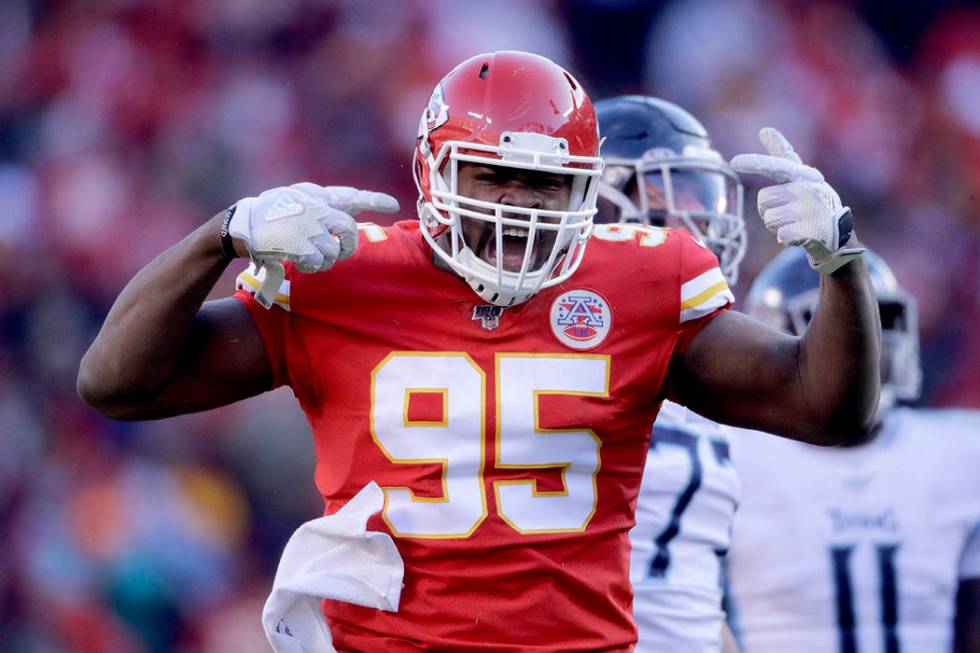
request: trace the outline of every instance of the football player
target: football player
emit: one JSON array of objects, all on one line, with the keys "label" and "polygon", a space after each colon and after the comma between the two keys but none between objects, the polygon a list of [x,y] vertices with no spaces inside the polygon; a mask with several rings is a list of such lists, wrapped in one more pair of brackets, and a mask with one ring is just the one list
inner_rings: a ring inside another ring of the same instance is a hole
[{"label": "football player", "polygon": [[[753,431],[732,430],[732,458],[743,484],[743,497],[735,518],[729,560],[729,579],[735,628],[746,653],[784,652],[845,653],[953,651],[954,623],[959,623],[958,652],[980,652],[980,415],[976,411],[915,409],[903,406],[919,396],[920,378],[915,300],[900,287],[885,261],[868,251],[865,256],[877,298],[882,323],[881,396],[874,440],[860,446],[819,448]],[[778,255],[759,275],[747,295],[746,308],[751,315],[788,333],[802,333],[818,311],[818,277],[795,249]]]},{"label": "football player", "polygon": [[[720,558],[728,550],[731,522],[738,502],[739,482],[729,457],[728,429],[670,401],[665,401],[656,419],[637,502],[636,525],[630,533],[632,548],[630,572],[634,593],[634,616],[640,634],[636,651],[718,652],[722,647],[723,621]],[[742,202],[743,188],[736,173],[712,146],[706,129],[690,113],[668,101],[648,96],[621,96],[596,102],[596,112],[604,139],[602,151],[605,166],[600,184],[597,222],[685,228],[696,234],[719,259],[721,271],[729,285],[734,285],[746,246]],[[596,233],[624,227],[596,224]]]},{"label": "football player", "polygon": [[[476,55],[453,69],[437,86],[421,118],[413,166],[419,187],[418,218],[383,228],[351,219],[359,211],[395,211],[396,201],[383,194],[303,183],[240,200],[151,262],[124,288],[79,367],[79,394],[106,415],[124,419],[153,418],[218,407],[288,383],[311,422],[317,453],[316,483],[331,516],[374,480],[384,491],[383,509],[367,525],[392,537],[404,564],[404,584],[397,613],[328,600],[323,606],[339,650],[627,650],[635,640],[628,569],[628,535],[651,427],[663,397],[669,396],[708,417],[825,444],[861,439],[870,428],[877,392],[879,334],[875,306],[849,212],[817,170],[802,163],[782,134],[765,128],[760,135],[769,154],[741,154],[732,165],[775,181],[760,197],[764,219],[781,243],[803,246],[824,279],[819,311],[802,338],[783,335],[735,311],[716,257],[686,230],[622,231],[591,239],[601,161],[595,112],[584,88],[568,72],[545,58],[519,51]],[[253,259],[232,299],[203,302],[223,271],[237,256]]]}]

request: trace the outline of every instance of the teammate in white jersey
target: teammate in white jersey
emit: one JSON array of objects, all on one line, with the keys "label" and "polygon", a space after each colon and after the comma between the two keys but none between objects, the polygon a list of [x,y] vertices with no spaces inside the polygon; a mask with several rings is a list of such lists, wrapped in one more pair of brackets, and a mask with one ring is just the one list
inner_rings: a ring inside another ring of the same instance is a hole
[{"label": "teammate in white jersey", "polygon": [[[677,404],[665,401],[656,421],[637,504],[636,525],[632,532],[631,578],[634,590],[634,616],[640,633],[636,651],[697,653],[716,652],[721,649],[724,614],[721,608],[720,561],[728,547],[732,517],[738,503],[739,482],[729,456],[727,429]],[[695,234],[719,257],[720,267],[729,285],[734,285],[745,248],[742,189],[737,175],[712,146],[707,131],[692,115],[670,102],[646,96],[623,96],[599,101],[595,106],[600,127],[605,139],[601,152],[606,164],[600,188],[598,221],[686,227]]]},{"label": "teammate in white jersey", "polygon": [[[880,306],[883,327],[882,394],[877,438],[866,444],[848,448],[820,448],[758,432],[732,430],[732,458],[743,484],[742,499],[735,521],[728,563],[733,623],[745,653],[920,653],[952,651],[955,634],[958,653],[980,652],[980,413],[975,411],[910,409],[896,404],[917,399],[920,382],[915,301],[899,287],[889,267],[869,251],[865,257]],[[787,332],[801,333],[815,308],[818,276],[796,252],[784,251],[762,271],[747,296],[746,312]]]}]

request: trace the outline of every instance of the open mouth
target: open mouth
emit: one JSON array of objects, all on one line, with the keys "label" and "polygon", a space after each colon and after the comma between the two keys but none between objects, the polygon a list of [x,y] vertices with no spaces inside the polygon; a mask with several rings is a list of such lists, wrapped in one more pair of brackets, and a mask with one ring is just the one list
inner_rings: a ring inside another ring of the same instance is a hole
[{"label": "open mouth", "polygon": [[[495,226],[491,224],[486,227],[481,235],[478,247],[473,249],[481,259],[495,268],[500,260],[502,269],[507,272],[519,273],[524,262],[529,236],[529,229],[515,226],[504,226],[502,230],[501,248],[498,252],[495,230]],[[527,275],[539,272],[547,262],[553,248],[557,234],[552,231],[539,229],[535,233],[532,248],[526,270]]]},{"label": "open mouth", "polygon": [[462,224],[463,242],[480,259],[496,270],[499,261],[502,270],[509,273],[520,273],[524,263],[529,239],[533,238],[532,248],[526,265],[526,274],[533,274],[541,271],[552,253],[558,234],[554,229],[542,228],[540,221],[537,228],[532,230],[528,224],[506,224],[501,226],[501,236],[499,248],[496,233],[497,225],[495,221],[464,218]]},{"label": "open mouth", "polygon": [[[502,262],[502,267],[505,271],[514,272],[520,272],[524,259],[530,230],[518,227],[507,226],[503,228],[501,247],[501,251],[497,252],[497,244],[495,234],[495,228],[491,227],[485,233],[480,251],[480,257],[495,268],[499,258]],[[533,271],[539,267],[541,262],[539,261],[541,248],[536,242],[532,255],[532,259],[528,267],[529,272]]]}]

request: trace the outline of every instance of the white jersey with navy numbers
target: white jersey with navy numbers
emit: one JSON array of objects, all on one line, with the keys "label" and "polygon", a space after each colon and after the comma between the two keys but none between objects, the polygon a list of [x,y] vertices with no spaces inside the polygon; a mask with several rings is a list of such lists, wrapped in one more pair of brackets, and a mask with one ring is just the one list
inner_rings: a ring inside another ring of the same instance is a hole
[{"label": "white jersey with navy numbers", "polygon": [[739,482],[729,456],[728,429],[675,404],[665,401],[655,423],[637,504],[636,525],[630,534],[632,549],[630,575],[634,590],[634,616],[640,633],[636,651],[701,653],[720,650],[723,613],[721,608],[720,559],[728,549],[732,518],[738,502]]},{"label": "white jersey with navy numbers", "polygon": [[960,580],[980,577],[980,413],[964,411],[931,411],[900,408],[887,412],[879,437],[865,446],[850,448],[819,448],[757,432],[732,430],[732,457],[743,483],[742,503],[735,519],[728,564],[733,626],[745,653],[922,653],[951,651],[956,592]]}]

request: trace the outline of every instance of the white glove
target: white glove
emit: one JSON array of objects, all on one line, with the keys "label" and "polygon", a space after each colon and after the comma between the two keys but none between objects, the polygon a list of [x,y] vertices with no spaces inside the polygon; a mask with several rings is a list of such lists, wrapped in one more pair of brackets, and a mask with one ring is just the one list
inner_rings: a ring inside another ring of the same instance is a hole
[{"label": "white glove", "polygon": [[287,187],[280,187],[263,192],[259,196],[241,199],[234,206],[234,213],[228,225],[228,234],[243,241],[256,268],[266,265],[266,278],[255,297],[260,304],[269,309],[284,276],[282,261],[292,261],[300,272],[311,273],[328,269],[338,260],[346,259],[354,253],[358,242],[357,226],[352,217],[362,211],[394,212],[399,209],[398,201],[389,195],[347,187],[322,187],[307,181]]},{"label": "white glove", "polygon": [[838,195],[817,169],[803,164],[791,145],[777,129],[767,127],[760,130],[759,137],[769,154],[740,154],[731,159],[731,165],[738,173],[763,175],[778,183],[761,189],[758,194],[758,210],[768,230],[776,235],[778,242],[784,245],[801,246],[805,249],[811,267],[821,274],[830,274],[865,251],[863,247],[847,246],[852,234],[853,222],[850,209],[843,206]]}]

